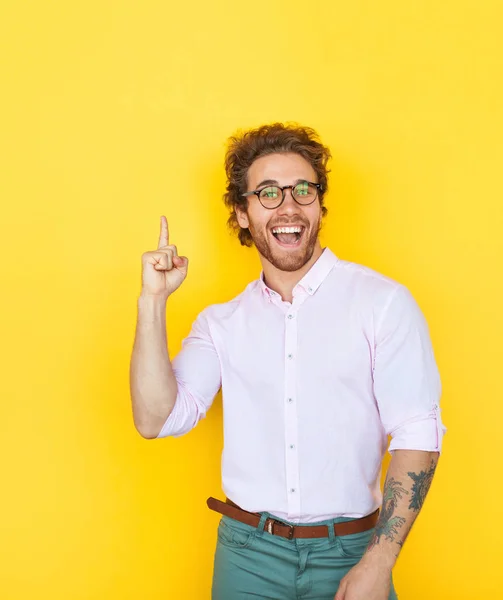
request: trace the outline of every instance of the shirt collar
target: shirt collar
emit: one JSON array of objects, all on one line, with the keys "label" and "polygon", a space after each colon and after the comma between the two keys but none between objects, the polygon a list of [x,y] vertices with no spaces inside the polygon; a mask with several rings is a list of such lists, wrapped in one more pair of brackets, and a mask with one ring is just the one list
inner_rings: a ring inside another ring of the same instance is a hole
[{"label": "shirt collar", "polygon": [[[297,288],[303,288],[309,295],[313,295],[321,285],[337,262],[338,258],[329,248],[325,248],[321,255],[311,268],[298,283],[293,290],[295,297]],[[263,271],[261,271],[259,281],[259,287],[266,296],[270,298],[278,294],[272,290],[265,284]]]}]

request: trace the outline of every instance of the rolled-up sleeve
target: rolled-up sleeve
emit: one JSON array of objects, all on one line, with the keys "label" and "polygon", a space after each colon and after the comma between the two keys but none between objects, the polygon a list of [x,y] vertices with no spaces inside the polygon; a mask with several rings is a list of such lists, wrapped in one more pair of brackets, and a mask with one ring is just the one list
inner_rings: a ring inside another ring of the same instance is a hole
[{"label": "rolled-up sleeve", "polygon": [[178,392],[174,408],[166,421],[157,437],[179,437],[187,433],[195,427],[200,420],[204,418],[221,386],[221,371],[219,358],[211,337],[210,329],[205,310],[203,311],[193,324],[190,334],[182,341],[182,348],[172,362],[172,368],[178,384]]},{"label": "rolled-up sleeve", "polygon": [[419,307],[409,291],[403,286],[399,285],[392,293],[382,314],[376,330],[373,376],[375,397],[385,432],[392,437],[388,452],[398,449],[433,451],[441,451],[443,437],[446,431],[441,419],[440,408],[441,382],[433,351],[427,323]]}]

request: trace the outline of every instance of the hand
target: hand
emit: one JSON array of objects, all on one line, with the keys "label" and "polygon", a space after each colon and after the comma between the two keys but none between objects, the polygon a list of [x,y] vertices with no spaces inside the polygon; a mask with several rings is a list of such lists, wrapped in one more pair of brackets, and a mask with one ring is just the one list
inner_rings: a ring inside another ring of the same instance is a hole
[{"label": "hand", "polygon": [[188,264],[188,259],[185,257],[179,257],[176,246],[169,244],[169,236],[168,225],[166,217],[162,215],[161,220],[161,227],[159,241],[157,250],[144,253],[142,256],[142,295],[155,296],[159,296],[166,299],[170,295],[180,286],[187,276]]},{"label": "hand", "polygon": [[391,587],[391,569],[376,562],[372,562],[363,558],[360,562],[348,572],[341,582],[334,600],[388,600]]}]

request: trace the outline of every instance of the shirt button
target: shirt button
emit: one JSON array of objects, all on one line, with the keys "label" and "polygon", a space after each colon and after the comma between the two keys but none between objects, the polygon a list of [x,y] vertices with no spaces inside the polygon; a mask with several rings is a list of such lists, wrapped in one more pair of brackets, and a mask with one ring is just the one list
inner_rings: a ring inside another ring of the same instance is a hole
[{"label": "shirt button", "polygon": [[291,314],[289,314],[288,317],[288,319],[292,319],[294,316]]},{"label": "shirt button", "polygon": [[293,358],[293,354],[288,354],[288,359],[292,359]]},{"label": "shirt button", "polygon": [[294,449],[295,447],[296,446],[292,444],[288,447],[290,447],[290,449]]},{"label": "shirt button", "polygon": [[312,292],[313,291],[312,287],[308,287],[308,292]]},{"label": "shirt button", "polygon": [[291,493],[295,493],[296,489],[295,491],[295,488],[291,488],[290,491]]},{"label": "shirt button", "polygon": [[288,398],[288,403],[292,403],[293,402],[293,398]]}]

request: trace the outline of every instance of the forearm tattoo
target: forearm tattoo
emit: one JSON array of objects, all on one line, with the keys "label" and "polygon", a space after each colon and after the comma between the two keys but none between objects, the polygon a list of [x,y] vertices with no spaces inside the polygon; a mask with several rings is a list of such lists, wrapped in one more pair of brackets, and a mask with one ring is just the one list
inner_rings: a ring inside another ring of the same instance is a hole
[{"label": "forearm tattoo", "polygon": [[415,512],[419,512],[423,504],[431,484],[436,467],[436,463],[433,459],[430,466],[427,471],[422,471],[418,474],[412,472],[408,472],[408,476],[414,481],[412,488],[412,495],[409,508]]},{"label": "forearm tattoo", "polygon": [[408,490],[404,488],[402,482],[396,480],[392,477],[386,479],[383,491],[383,504],[379,519],[376,525],[374,534],[367,548],[369,550],[380,543],[382,536],[391,542],[396,541],[400,548],[403,544],[406,536],[400,536],[404,539],[396,539],[399,535],[399,530],[406,522],[405,518],[395,513],[399,501],[404,495],[411,495],[408,508],[417,514],[420,511],[430,487],[436,467],[436,461],[432,460],[429,468],[418,473],[408,472],[407,474],[413,482],[410,494]]},{"label": "forearm tattoo", "polygon": [[405,523],[406,519],[394,514],[399,500],[403,497],[403,494],[408,495],[408,491],[402,487],[402,482],[397,481],[392,477],[385,481],[383,493],[383,504],[379,519],[376,525],[374,534],[369,544],[368,549],[372,548],[379,543],[383,536],[390,541],[394,541],[398,533],[399,528]]}]

